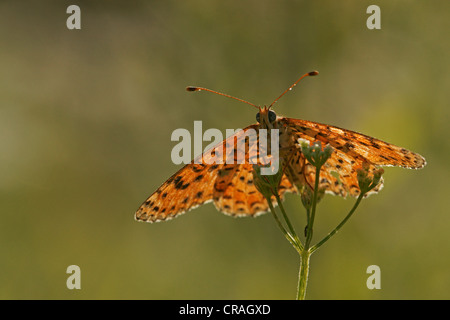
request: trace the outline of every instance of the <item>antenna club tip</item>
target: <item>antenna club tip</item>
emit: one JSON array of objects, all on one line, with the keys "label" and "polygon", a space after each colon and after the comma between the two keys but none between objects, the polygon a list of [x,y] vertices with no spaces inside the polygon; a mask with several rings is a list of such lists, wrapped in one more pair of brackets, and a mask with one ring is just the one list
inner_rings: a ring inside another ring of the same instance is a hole
[{"label": "antenna club tip", "polygon": [[314,76],[319,74],[319,72],[315,70],[308,73],[309,76]]},{"label": "antenna club tip", "polygon": [[186,91],[190,91],[190,92],[194,91],[198,91],[201,90],[197,87],[192,86],[188,86],[187,88],[186,86]]}]

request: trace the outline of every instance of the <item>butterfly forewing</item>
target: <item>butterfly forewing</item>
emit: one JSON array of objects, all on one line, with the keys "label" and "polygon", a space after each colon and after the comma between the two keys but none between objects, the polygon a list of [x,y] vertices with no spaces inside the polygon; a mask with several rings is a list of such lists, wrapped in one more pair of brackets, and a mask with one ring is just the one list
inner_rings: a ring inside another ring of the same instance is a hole
[{"label": "butterfly forewing", "polygon": [[418,169],[423,167],[426,163],[425,159],[420,155],[403,148],[394,145],[357,132],[337,127],[304,120],[288,118],[282,118],[280,121],[289,131],[292,135],[312,141],[320,141],[325,144],[329,144],[335,149],[355,160],[365,161],[372,164],[382,166],[398,166],[413,169]]},{"label": "butterfly forewing", "polygon": [[[162,185],[140,206],[135,215],[136,220],[151,222],[165,220],[185,212],[209,201],[213,201],[218,210],[230,215],[247,216],[253,216],[268,210],[267,202],[254,186],[252,172],[253,168],[250,159],[259,159],[258,140],[250,145],[245,132],[251,129],[258,133],[258,125],[251,125],[226,139],[222,142],[208,150],[178,171]],[[280,197],[287,191],[295,192],[295,188],[289,181],[285,175],[280,185]],[[237,163],[239,154],[244,154],[245,163]]]}]

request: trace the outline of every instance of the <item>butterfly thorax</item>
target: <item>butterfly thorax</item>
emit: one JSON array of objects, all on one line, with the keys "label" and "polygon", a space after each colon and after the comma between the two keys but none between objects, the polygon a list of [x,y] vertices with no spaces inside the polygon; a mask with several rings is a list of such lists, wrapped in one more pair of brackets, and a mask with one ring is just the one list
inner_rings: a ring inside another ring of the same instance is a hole
[{"label": "butterfly thorax", "polygon": [[[281,121],[284,117],[277,116],[275,112],[267,107],[262,107],[257,115],[257,120],[259,123],[259,129],[266,129],[268,132],[268,139],[270,142],[270,138],[273,133],[272,129],[278,129],[279,141],[279,156],[281,160],[281,168],[283,168],[284,172],[292,183],[297,185],[301,185],[305,184],[303,176],[304,167],[305,163],[301,154],[300,148],[298,143],[295,139],[295,135],[293,135],[289,132],[289,128]],[[268,147],[273,149],[273,146]]]}]

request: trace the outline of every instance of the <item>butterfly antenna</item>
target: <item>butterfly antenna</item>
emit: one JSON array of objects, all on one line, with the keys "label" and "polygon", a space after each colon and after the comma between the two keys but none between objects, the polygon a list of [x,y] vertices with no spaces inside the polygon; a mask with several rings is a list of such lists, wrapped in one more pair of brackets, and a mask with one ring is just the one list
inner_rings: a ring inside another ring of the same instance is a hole
[{"label": "butterfly antenna", "polygon": [[296,86],[299,81],[308,76],[314,76],[319,74],[319,72],[317,71],[313,71],[308,73],[307,73],[303,75],[293,84],[286,90],[276,99],[270,104],[269,108],[270,108],[284,95],[289,91],[290,91]]},{"label": "butterfly antenna", "polygon": [[238,101],[246,103],[258,109],[259,109],[259,107],[245,100],[226,94],[209,89],[205,88],[192,86],[189,86],[185,89],[188,91],[205,91],[213,93],[220,95],[237,100]]}]

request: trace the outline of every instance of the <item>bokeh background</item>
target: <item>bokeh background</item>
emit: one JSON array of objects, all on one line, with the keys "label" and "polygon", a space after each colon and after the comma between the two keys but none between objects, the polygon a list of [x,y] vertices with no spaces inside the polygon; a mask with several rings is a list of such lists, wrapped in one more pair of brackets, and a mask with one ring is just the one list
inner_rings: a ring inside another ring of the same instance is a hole
[{"label": "bokeh background", "polygon": [[[217,212],[211,203],[168,222],[153,224],[135,222],[133,215],[140,203],[180,167],[171,163],[171,132],[179,127],[193,131],[193,120],[203,120],[203,128],[241,128],[255,122],[255,108],[208,93],[191,94],[183,89],[188,85],[198,85],[222,91],[258,104],[269,104],[303,73],[317,69],[321,75],[305,80],[277,104],[275,110],[282,115],[336,125],[371,135],[422,154],[429,164],[420,171],[386,167],[383,192],[364,201],[343,230],[312,256],[307,299],[450,299],[449,139],[448,135],[450,70],[448,33],[450,5],[448,1],[376,1],[381,9],[381,31],[366,28],[367,8],[374,1],[163,1],[0,1],[0,299],[294,299],[296,291],[299,257],[278,229],[270,214],[254,218],[232,218]],[[355,200],[328,196],[319,204],[314,240],[320,239],[342,219]],[[298,197],[293,195],[286,198],[286,207],[301,234],[306,218]],[[67,7],[72,3],[81,6],[81,30],[66,29]],[[66,268],[73,264],[81,267],[81,290],[66,289]],[[367,266],[375,264],[381,267],[381,290],[367,290]]]}]

